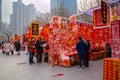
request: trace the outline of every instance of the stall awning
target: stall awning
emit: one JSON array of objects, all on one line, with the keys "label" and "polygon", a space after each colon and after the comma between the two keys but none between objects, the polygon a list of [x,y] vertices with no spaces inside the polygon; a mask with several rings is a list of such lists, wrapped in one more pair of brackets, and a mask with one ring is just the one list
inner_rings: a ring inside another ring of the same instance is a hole
[{"label": "stall awning", "polygon": [[[95,10],[101,8],[101,6],[98,6],[94,7],[90,9],[84,11],[82,12],[91,16],[93,16],[93,10]],[[107,3],[110,4],[116,3],[120,1],[120,0],[107,0]]]}]

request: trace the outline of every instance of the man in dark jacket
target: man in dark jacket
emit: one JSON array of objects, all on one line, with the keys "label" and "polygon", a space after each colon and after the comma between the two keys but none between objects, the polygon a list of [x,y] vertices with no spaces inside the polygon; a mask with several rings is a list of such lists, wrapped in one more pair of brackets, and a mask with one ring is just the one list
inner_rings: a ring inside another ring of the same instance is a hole
[{"label": "man in dark jacket", "polygon": [[76,49],[78,53],[79,62],[80,68],[80,69],[84,69],[82,68],[84,67],[86,63],[85,62],[85,55],[87,50],[87,46],[85,42],[82,40],[82,37],[79,37],[79,41],[76,45]]},{"label": "man in dark jacket", "polygon": [[37,56],[37,61],[38,63],[42,61],[42,59],[43,47],[42,46],[44,42],[43,42],[41,38],[39,38],[36,42],[35,47],[37,51],[37,53],[36,58]]},{"label": "man in dark jacket", "polygon": [[20,55],[20,46],[21,46],[19,41],[18,40],[14,42],[15,50],[16,48],[17,55]]}]

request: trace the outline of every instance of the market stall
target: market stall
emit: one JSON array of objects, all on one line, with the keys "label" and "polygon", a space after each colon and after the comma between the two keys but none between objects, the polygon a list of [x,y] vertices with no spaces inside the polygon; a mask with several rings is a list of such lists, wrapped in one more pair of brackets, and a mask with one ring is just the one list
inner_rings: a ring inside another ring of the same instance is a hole
[{"label": "market stall", "polygon": [[[89,23],[76,21],[76,20],[75,16],[71,16],[69,20],[66,19],[61,17],[55,16],[51,21],[51,23],[47,25],[45,25],[41,31],[41,36],[47,40],[45,41],[48,41],[50,47],[49,54],[49,63],[52,65],[66,66],[70,66],[77,63],[78,61],[78,57],[76,49],[76,44],[78,40],[78,37],[81,36],[85,39],[83,40],[90,40],[91,46],[90,59],[93,60],[104,58],[105,53],[103,47],[104,47],[104,43],[110,38],[110,28],[108,27],[106,28],[94,29],[93,25]],[[101,50],[101,46],[103,50],[101,51],[96,51],[96,54],[99,55],[101,56],[96,58],[93,57],[94,55],[93,49],[96,49],[97,48]]]},{"label": "market stall", "polygon": [[[106,42],[109,42],[112,47],[112,52],[115,53],[113,45],[117,42],[117,47],[119,43],[120,43],[118,38],[117,40],[112,37],[113,36],[113,32],[116,32],[113,26],[113,21],[111,24],[111,19],[115,20],[120,18],[118,16],[116,19],[116,15],[113,14],[113,8],[110,8],[108,5],[105,10],[107,14],[108,15],[106,15],[102,12],[101,7],[94,9],[92,9],[93,15],[93,20],[94,20],[93,24],[89,23],[76,21],[76,17],[74,16],[69,16],[71,17],[67,19],[62,17],[54,16],[51,20],[50,24],[44,26],[42,30],[41,31],[41,36],[48,42],[50,47],[49,54],[49,62],[51,65],[68,66],[72,65],[73,64],[77,62],[75,61],[78,61],[76,49],[75,47],[79,36],[82,36],[84,40],[90,40],[91,47],[90,51],[90,55],[89,56],[90,60],[96,60],[104,58],[106,54],[105,46]],[[104,15],[106,16],[104,21],[103,20],[102,16]],[[111,17],[111,11],[113,16]],[[114,48],[117,49],[118,49],[118,47]],[[111,56],[114,57],[114,54]],[[118,58],[118,53],[117,56]],[[116,30],[118,31],[120,30]],[[118,9],[117,10],[118,12]],[[118,33],[119,34],[120,32]]]}]

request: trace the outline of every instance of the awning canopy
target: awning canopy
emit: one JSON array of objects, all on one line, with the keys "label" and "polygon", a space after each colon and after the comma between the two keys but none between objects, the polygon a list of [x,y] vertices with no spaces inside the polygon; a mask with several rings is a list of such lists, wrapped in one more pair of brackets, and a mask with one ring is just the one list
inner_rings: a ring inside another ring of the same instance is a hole
[{"label": "awning canopy", "polygon": [[[100,9],[101,7],[102,6],[97,6],[95,7],[94,7],[90,9],[83,11],[83,13],[88,15],[93,16],[93,10]],[[107,4],[109,5],[115,3],[120,2],[120,0],[107,0]]]}]

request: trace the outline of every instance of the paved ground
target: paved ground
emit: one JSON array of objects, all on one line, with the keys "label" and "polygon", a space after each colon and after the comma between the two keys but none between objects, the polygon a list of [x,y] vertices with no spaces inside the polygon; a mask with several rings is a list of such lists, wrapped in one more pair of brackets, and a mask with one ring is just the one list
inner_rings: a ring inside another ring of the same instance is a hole
[{"label": "paved ground", "polygon": [[[35,63],[36,64],[30,65],[28,63],[28,55],[25,55],[22,51],[22,55],[18,56],[16,55],[12,55],[8,56],[4,55],[1,53],[0,54],[0,80],[103,80],[103,60],[91,61],[90,62],[90,66],[89,68],[84,70],[80,70],[78,65],[69,67],[69,68],[62,67],[56,66],[52,68],[48,63],[43,63],[39,64]],[[64,74],[61,76],[54,76],[54,77],[52,76],[57,74]],[[34,60],[36,61],[35,57]]]}]

